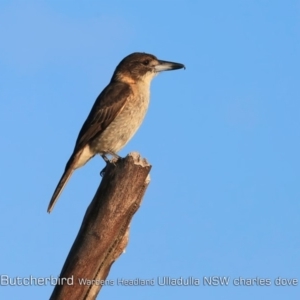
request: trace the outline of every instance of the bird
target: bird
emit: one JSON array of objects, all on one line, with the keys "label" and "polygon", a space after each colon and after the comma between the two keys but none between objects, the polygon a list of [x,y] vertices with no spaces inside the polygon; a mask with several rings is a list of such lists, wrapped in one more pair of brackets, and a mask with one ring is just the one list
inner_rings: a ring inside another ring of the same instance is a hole
[{"label": "bird", "polygon": [[58,183],[51,198],[47,211],[50,214],[57,200],[72,174],[76,169],[81,167],[97,154],[100,154],[106,163],[110,163],[107,154],[117,158],[121,158],[117,154],[129,141],[139,128],[144,118],[148,108],[150,97],[150,84],[153,78],[160,72],[185,68],[184,64],[167,61],[157,59],[157,57],[151,54],[139,52],[135,52],[125,57],[117,66],[109,83],[98,96],[91,110],[78,135],[73,152],[70,157],[65,167],[63,174]]}]

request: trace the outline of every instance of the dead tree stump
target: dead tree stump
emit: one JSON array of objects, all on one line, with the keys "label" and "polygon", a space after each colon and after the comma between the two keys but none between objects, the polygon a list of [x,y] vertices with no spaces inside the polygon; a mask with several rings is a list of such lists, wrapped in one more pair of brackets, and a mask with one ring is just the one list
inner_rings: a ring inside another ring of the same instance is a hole
[{"label": "dead tree stump", "polygon": [[96,299],[97,295],[102,287],[101,283],[105,280],[114,261],[123,253],[128,241],[129,229],[129,225],[134,214],[138,209],[140,205],[144,194],[150,181],[150,173],[151,165],[137,153],[132,153],[123,158],[118,160],[107,166],[104,176],[96,193],[86,212],[80,229],[62,269],[58,283],[55,287],[51,296],[50,300],[68,300],[72,299],[81,300],[89,300]]}]

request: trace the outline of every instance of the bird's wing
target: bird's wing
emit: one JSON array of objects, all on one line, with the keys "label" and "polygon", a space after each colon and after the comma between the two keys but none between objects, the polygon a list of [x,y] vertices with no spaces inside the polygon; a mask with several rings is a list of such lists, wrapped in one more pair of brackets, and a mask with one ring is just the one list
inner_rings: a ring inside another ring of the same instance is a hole
[{"label": "bird's wing", "polygon": [[89,114],[79,133],[76,143],[74,151],[75,152],[79,151],[86,145],[94,138],[102,133],[122,110],[127,100],[131,93],[131,89],[129,85],[121,82],[111,82],[101,93],[97,98]]},{"label": "bird's wing", "polygon": [[97,98],[88,116],[79,133],[73,153],[66,165],[65,170],[53,194],[48,207],[48,212],[50,213],[54,206],[59,196],[72,174],[74,170],[81,153],[86,145],[96,136],[102,133],[120,112],[123,108],[127,99],[131,94],[131,89],[129,85],[119,82],[113,82],[106,87]]}]

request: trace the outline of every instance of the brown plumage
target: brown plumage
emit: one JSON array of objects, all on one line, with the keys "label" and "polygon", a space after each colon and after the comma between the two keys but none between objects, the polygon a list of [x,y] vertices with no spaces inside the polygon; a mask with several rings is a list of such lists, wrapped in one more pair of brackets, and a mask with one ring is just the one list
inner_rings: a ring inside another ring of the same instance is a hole
[{"label": "brown plumage", "polygon": [[185,65],[158,60],[154,55],[143,53],[133,53],[122,60],[117,67],[108,86],[105,88],[97,98],[89,114],[80,131],[72,154],[66,165],[65,170],[53,194],[48,207],[48,212],[50,212],[59,196],[74,170],[82,166],[96,154],[100,154],[107,162],[106,153],[115,156],[118,151],[123,148],[132,137],[141,124],[148,107],[150,95],[150,82],[157,73],[161,71],[179,69]]}]

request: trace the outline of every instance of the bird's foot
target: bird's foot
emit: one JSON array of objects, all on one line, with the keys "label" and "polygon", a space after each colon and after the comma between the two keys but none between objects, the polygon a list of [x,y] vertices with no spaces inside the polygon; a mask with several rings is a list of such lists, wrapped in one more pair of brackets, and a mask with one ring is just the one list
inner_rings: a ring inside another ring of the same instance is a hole
[{"label": "bird's foot", "polygon": [[103,177],[107,168],[108,163],[109,164],[113,164],[115,167],[115,162],[119,159],[121,159],[121,157],[115,153],[113,152],[107,152],[106,154],[109,154],[113,156],[113,157],[110,161],[105,154],[104,154],[101,155],[105,162],[106,162],[106,166],[104,167],[100,173],[100,176]]},{"label": "bird's foot", "polygon": [[110,161],[105,154],[101,154],[102,159],[103,158],[106,163],[109,163]]},{"label": "bird's foot", "polygon": [[110,154],[112,157],[113,155],[113,158],[117,160],[122,158],[117,154],[111,151],[107,153]]},{"label": "bird's foot", "polygon": [[102,178],[105,174],[105,172],[107,168],[107,165],[101,170],[100,175]]}]

